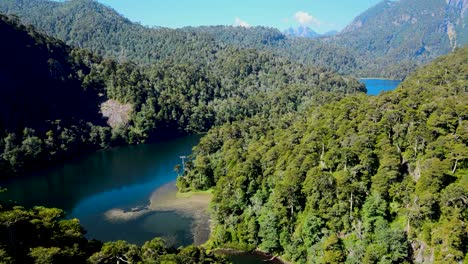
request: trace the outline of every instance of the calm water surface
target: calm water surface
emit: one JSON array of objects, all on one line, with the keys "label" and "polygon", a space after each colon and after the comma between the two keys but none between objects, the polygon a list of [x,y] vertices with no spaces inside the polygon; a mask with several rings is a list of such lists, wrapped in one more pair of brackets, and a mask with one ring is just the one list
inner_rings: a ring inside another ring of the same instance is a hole
[{"label": "calm water surface", "polygon": [[360,82],[364,83],[366,85],[367,89],[367,94],[372,95],[378,95],[380,92],[385,91],[394,90],[401,82],[400,80],[396,80],[376,79],[360,79]]},{"label": "calm water surface", "polygon": [[150,212],[135,219],[124,221],[111,221],[105,217],[105,212],[116,208],[127,210],[140,206],[146,206],[149,202],[149,198],[155,189],[175,180],[177,176],[173,166],[181,163],[180,156],[190,154],[193,146],[197,144],[200,136],[190,136],[173,140],[152,144],[122,147],[110,150],[97,152],[64,164],[51,170],[0,184],[8,189],[7,193],[0,194],[0,198],[14,200],[28,207],[39,205],[62,208],[66,211],[69,218],[78,218],[88,232],[87,237],[105,241],[122,239],[133,243],[140,244],[156,236],[163,236],[177,246],[186,245],[193,243],[193,237],[191,233],[192,219],[173,212]]}]

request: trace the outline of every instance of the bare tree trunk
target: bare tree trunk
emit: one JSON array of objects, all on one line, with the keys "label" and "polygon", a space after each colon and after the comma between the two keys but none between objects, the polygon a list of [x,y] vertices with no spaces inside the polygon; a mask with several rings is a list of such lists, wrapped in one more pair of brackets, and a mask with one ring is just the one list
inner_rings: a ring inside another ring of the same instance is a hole
[{"label": "bare tree trunk", "polygon": [[455,162],[454,166],[452,170],[452,174],[454,174],[457,168],[458,159],[456,159]]}]

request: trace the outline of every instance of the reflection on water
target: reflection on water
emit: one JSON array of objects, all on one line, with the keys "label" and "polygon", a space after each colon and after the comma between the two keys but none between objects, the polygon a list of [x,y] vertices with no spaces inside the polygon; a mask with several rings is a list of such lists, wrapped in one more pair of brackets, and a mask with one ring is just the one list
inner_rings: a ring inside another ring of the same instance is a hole
[{"label": "reflection on water", "polygon": [[92,234],[92,237],[97,237],[101,240],[106,241],[110,241],[124,239],[131,243],[142,245],[146,241],[153,239],[155,237],[163,237],[167,241],[169,245],[179,246],[192,244],[193,238],[191,229],[193,220],[192,218],[178,214],[174,212],[151,212],[140,217],[126,221],[116,222],[109,222],[104,218],[92,225],[89,225],[88,231]]},{"label": "reflection on water", "polygon": [[[109,221],[106,217],[106,212],[115,209],[130,211],[136,207],[149,205],[152,193],[157,189],[175,180],[177,176],[173,167],[181,162],[179,156],[184,155],[189,155],[193,146],[198,142],[200,136],[190,136],[159,143],[134,146],[128,146],[95,153],[66,163],[51,170],[0,184],[8,189],[8,192],[1,194],[0,198],[14,200],[28,207],[36,205],[42,205],[62,208],[68,212],[68,217],[80,219],[82,224],[88,232],[88,237],[105,241],[122,239],[139,244],[160,234],[168,233],[164,230],[174,230],[173,236],[177,241],[176,245],[189,244],[193,242],[192,238],[186,240],[190,233],[193,219],[184,215],[173,212],[156,212],[152,211],[135,218],[131,218],[124,221]],[[174,224],[180,228],[173,228]],[[158,224],[149,224],[153,221]]]},{"label": "reflection on water", "polygon": [[181,245],[186,246],[192,244],[193,239],[192,230],[192,225],[193,219],[189,217],[178,214],[174,212],[155,212],[148,215],[142,219],[142,227],[146,230],[154,232],[155,236],[163,237],[169,245]]}]

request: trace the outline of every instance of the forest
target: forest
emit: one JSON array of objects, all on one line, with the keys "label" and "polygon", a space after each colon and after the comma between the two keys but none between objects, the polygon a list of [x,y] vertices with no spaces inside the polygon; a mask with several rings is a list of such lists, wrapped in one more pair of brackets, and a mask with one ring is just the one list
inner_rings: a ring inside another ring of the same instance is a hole
[{"label": "forest", "polygon": [[468,46],[421,68],[413,74],[395,90],[374,97],[361,94],[351,95],[344,98],[328,98],[315,107],[304,109],[295,114],[290,113],[272,118],[254,117],[211,129],[195,149],[184,175],[178,178],[178,187],[184,191],[214,189],[212,217],[216,224],[210,241],[212,247],[231,247],[249,250],[257,248],[297,263],[409,263],[413,262],[460,263],[466,258],[468,243],[467,217],[468,177]]},{"label": "forest", "polygon": [[18,15],[23,23],[31,24],[47,34],[62,40],[69,45],[87,49],[106,58],[113,58],[119,61],[130,61],[146,65],[168,59],[180,62],[195,61],[209,61],[211,51],[222,49],[226,47],[254,49],[275,54],[291,61],[309,65],[356,77],[380,77],[396,79],[403,79],[417,67],[468,43],[468,35],[462,24],[466,23],[463,6],[459,1],[429,0],[409,0],[395,1],[385,0],[361,14],[337,36],[316,39],[290,38],[276,29],[265,27],[255,27],[249,28],[226,26],[189,27],[178,29],[155,27],[147,27],[129,20],[111,8],[92,0],[74,0],[61,2],[46,0],[2,0],[0,4],[0,12],[13,15]]},{"label": "forest", "polygon": [[[47,0],[2,0],[0,4],[0,33],[5,40],[0,42],[0,181],[15,179],[85,154],[118,146],[148,143],[184,135],[203,134],[201,141],[194,149],[176,183],[180,192],[212,191],[211,213],[212,229],[209,241],[202,246],[171,248],[159,237],[138,246],[125,241],[103,242],[88,239],[78,219],[68,219],[62,209],[38,206],[27,209],[16,202],[0,200],[0,263],[228,263],[225,259],[214,254],[216,249],[258,250],[292,263],[465,263],[468,257],[468,48],[460,1],[418,0],[384,1],[360,15],[339,35],[311,40],[288,37],[276,29],[265,27],[206,26],[175,29],[142,26],[125,18],[111,8],[92,0],[51,1]],[[405,79],[397,89],[374,96],[366,95],[366,87],[355,78],[365,76]],[[449,27],[455,34],[446,34]]]},{"label": "forest", "polygon": [[[268,53],[230,48],[211,52],[212,62],[185,63],[169,60],[144,67],[130,62],[120,63],[112,59],[106,59],[82,49],[70,47],[58,40],[37,32],[33,27],[20,24],[17,18],[0,15],[0,32],[10,40],[0,44],[5,60],[0,61],[0,81],[3,95],[0,99],[0,163],[2,177],[17,175],[79,154],[124,144],[142,143],[148,140],[164,139],[168,136],[204,132],[213,126],[257,115],[273,116],[295,111],[317,99],[313,95],[324,92],[335,92],[338,98],[350,93],[365,92],[365,87],[354,78],[346,77],[318,68],[296,64]],[[112,115],[121,106],[130,105],[129,110],[124,113],[127,117],[123,122],[110,124],[102,107],[109,100],[118,106],[110,110]],[[22,67],[26,61],[29,67]]]}]

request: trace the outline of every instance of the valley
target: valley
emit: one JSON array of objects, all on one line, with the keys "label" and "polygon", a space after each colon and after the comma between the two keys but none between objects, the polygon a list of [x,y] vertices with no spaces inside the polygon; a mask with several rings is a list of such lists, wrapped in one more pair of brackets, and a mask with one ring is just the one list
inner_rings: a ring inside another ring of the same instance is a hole
[{"label": "valley", "polygon": [[95,0],[0,0],[1,59],[0,65],[0,263],[308,263],[465,263],[468,255],[467,203],[468,191],[468,60],[467,0],[415,0],[375,1],[339,31],[313,31],[333,25],[302,10],[294,14],[298,27],[285,27],[290,21],[283,18],[284,31],[267,25],[250,24],[236,16],[233,26],[217,24],[174,28],[144,25],[132,21],[111,7]]}]

